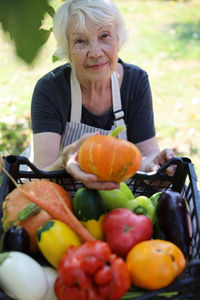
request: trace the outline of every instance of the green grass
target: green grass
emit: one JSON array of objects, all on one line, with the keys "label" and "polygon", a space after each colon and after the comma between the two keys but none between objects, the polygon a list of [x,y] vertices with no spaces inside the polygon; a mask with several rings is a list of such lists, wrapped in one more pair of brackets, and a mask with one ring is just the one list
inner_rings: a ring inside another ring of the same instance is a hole
[{"label": "green grass", "polygon": [[[120,52],[120,57],[126,61],[138,65],[148,72],[152,89],[157,135],[161,148],[172,147],[178,155],[190,157],[193,161],[198,177],[200,177],[200,148],[199,144],[200,138],[200,27],[200,1],[184,1],[124,0],[116,0],[115,2],[119,7],[124,15],[129,34],[129,40],[127,44]],[[61,63],[52,63],[52,56],[55,49],[55,42],[52,36],[39,54],[32,66],[27,66],[17,58],[10,43],[0,31],[0,69],[0,119],[5,121],[10,119],[13,127],[9,131],[15,131],[15,124],[23,124],[21,131],[29,129],[31,96],[36,81],[44,74]],[[16,142],[14,132],[9,139],[8,147],[2,148],[3,133],[0,131],[0,152],[5,155],[20,152],[26,143],[21,143],[22,147],[15,147]],[[51,20],[47,19],[44,26],[50,26]],[[57,8],[58,0],[53,0],[52,4]],[[26,134],[28,140],[30,131]]]}]

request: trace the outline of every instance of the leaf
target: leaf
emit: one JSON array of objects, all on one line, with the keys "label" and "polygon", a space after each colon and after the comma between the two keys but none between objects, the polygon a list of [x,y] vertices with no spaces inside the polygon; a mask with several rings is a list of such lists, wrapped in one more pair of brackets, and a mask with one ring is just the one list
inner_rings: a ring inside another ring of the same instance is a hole
[{"label": "leaf", "polygon": [[4,31],[9,33],[11,38],[14,42],[15,47],[17,55],[29,64],[34,60],[38,52],[38,51],[47,40],[50,34],[51,30],[46,30],[40,29],[43,20],[46,13],[53,15],[54,13],[54,9],[48,5],[48,0],[0,0],[0,22],[2,23],[2,27]]},{"label": "leaf", "polygon": [[[130,289],[121,299],[122,300],[129,300],[144,296],[146,295],[148,298],[153,300],[155,295],[155,299],[158,299],[158,297],[161,297],[163,300],[164,296],[166,298],[171,298],[172,300],[172,296],[177,296],[178,294],[178,292],[176,291],[172,291],[160,293],[157,294],[156,291],[151,291],[144,289],[136,287],[132,285]],[[150,298],[148,297],[152,295],[152,297]]]},{"label": "leaf", "polygon": [[50,6],[48,6],[46,12],[47,10],[47,12],[52,18],[54,16],[55,12],[54,8]]},{"label": "leaf", "polygon": [[53,55],[52,58],[52,62],[56,62],[60,59],[55,55]]},{"label": "leaf", "polygon": [[51,30],[37,29],[39,30],[32,31],[32,37],[30,41],[30,39],[18,38],[15,40],[16,44],[16,49],[17,55],[27,62],[29,64],[33,61],[42,45],[47,41],[50,34]]}]

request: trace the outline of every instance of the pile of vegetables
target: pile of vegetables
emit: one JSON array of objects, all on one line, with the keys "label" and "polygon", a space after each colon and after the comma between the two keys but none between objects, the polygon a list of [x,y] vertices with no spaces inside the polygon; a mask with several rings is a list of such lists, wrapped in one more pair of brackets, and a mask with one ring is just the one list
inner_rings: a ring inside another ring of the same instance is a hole
[{"label": "pile of vegetables", "polygon": [[[158,289],[166,287],[174,281],[184,270],[187,264],[187,259],[191,254],[192,227],[188,205],[181,195],[173,191],[157,192],[149,198],[144,195],[135,198],[132,192],[126,183],[122,181],[120,176],[112,169],[112,174],[116,174],[120,182],[120,189],[108,191],[97,191],[83,187],[78,190],[73,198],[69,194],[62,186],[44,179],[36,179],[31,182],[16,187],[6,198],[3,204],[3,212],[2,223],[4,232],[1,237],[0,270],[0,287],[7,295],[19,300],[69,300],[93,300],[117,300],[139,288],[145,291]],[[93,162],[88,163],[98,169],[97,165],[93,164],[97,159],[94,152]],[[95,149],[96,141],[89,141],[90,146]],[[133,171],[124,173],[125,178]],[[37,260],[41,255],[45,260]],[[135,163],[140,156],[136,155]]]},{"label": "pile of vegetables", "polygon": [[[60,215],[59,207],[61,211],[63,205],[67,205],[71,211],[72,209],[72,200],[70,195],[59,185],[55,183],[51,182],[47,180],[34,180],[36,181],[29,182],[15,189],[7,195],[2,207],[3,212],[2,225],[5,232],[12,225],[19,225],[23,227],[28,232],[30,239],[30,246],[32,252],[37,252],[38,249],[36,241],[36,233],[39,226],[48,221],[52,218],[51,211],[49,214],[49,208],[50,208]],[[61,198],[63,202],[58,207],[57,203],[59,203]],[[45,209],[41,209],[41,204],[45,205]],[[35,205],[35,202],[39,202],[40,205]]]}]

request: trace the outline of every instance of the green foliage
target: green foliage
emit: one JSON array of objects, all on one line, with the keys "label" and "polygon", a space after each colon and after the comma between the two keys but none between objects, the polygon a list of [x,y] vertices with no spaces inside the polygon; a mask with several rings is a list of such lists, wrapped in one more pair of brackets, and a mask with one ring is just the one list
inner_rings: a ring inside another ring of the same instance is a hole
[{"label": "green foliage", "polygon": [[[28,145],[30,142],[30,134],[29,125],[25,123],[9,124],[1,121],[0,126],[0,161],[2,156],[11,155],[20,155]],[[0,186],[1,186],[3,179],[3,173],[0,169]]]},{"label": "green foliage", "polygon": [[12,154],[17,155],[21,154],[25,148],[26,148],[30,141],[30,133],[28,128],[28,124],[21,123],[13,124],[9,124],[2,122],[0,124],[0,147],[1,151],[0,156]]},{"label": "green foliage", "polygon": [[41,28],[44,17],[46,13],[47,13],[53,16],[55,10],[47,3],[51,0],[34,0],[30,1],[24,0],[0,0],[0,22],[2,23],[2,27],[4,31],[9,33],[10,37],[14,42],[16,48],[16,52],[19,57],[23,59],[26,63],[30,64],[35,58],[41,46],[45,44],[49,37],[50,33],[52,29],[46,30]]},{"label": "green foliage", "polygon": [[141,63],[139,61],[139,65],[145,60],[153,59],[159,56],[162,59],[187,59],[185,60],[199,59],[200,55],[200,4],[198,4],[194,1],[143,1],[143,5],[138,2],[140,1],[133,1],[132,7],[129,7],[123,0],[121,6],[121,11],[127,16],[126,21],[129,27],[133,26],[132,29],[129,33],[130,41],[130,45],[129,49],[126,49],[125,55],[132,55],[133,52],[138,62],[138,58],[141,59]]}]

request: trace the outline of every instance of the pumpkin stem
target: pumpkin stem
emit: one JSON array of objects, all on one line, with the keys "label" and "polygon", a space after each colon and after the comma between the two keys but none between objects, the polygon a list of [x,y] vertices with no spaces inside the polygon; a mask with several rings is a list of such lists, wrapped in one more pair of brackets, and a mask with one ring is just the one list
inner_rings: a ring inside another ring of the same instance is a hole
[{"label": "pumpkin stem", "polygon": [[29,218],[30,217],[37,214],[41,211],[41,208],[37,205],[36,204],[31,202],[31,203],[26,206],[26,207],[19,211],[18,212],[18,220],[22,222]]},{"label": "pumpkin stem", "polygon": [[115,137],[121,132],[127,129],[125,127],[124,125],[121,125],[117,127],[108,135]]}]

